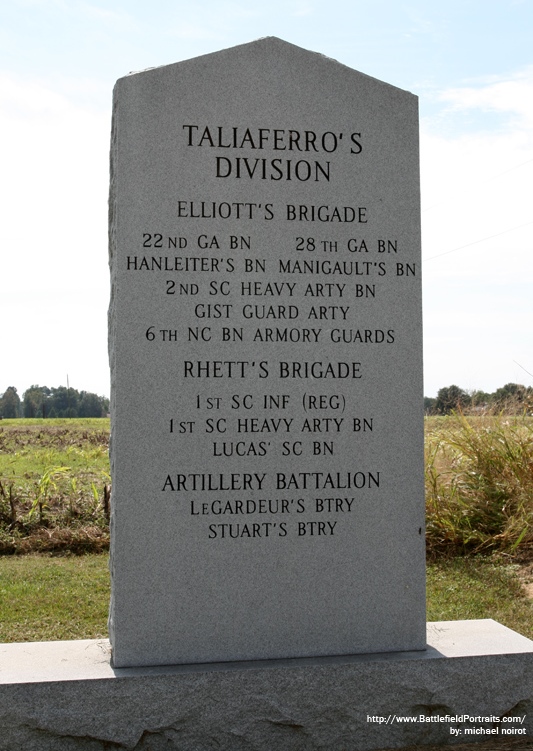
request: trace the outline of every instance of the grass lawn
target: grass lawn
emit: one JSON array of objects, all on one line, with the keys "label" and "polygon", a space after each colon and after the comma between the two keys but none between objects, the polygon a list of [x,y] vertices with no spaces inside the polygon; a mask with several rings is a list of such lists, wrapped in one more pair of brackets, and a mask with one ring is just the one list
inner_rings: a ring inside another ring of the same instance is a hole
[{"label": "grass lawn", "polygon": [[458,557],[429,564],[427,574],[427,621],[475,619],[491,618],[533,640],[533,600],[526,595],[518,575],[518,566],[497,564],[486,558],[466,558]]},{"label": "grass lawn", "polygon": [[[107,636],[107,614],[109,598],[108,554],[55,557],[33,555],[0,557],[0,642],[5,642],[100,638]],[[428,621],[492,618],[533,640],[533,600],[527,598],[524,594],[514,566],[502,566],[483,558],[471,559],[456,558],[428,565]]]},{"label": "grass lawn", "polygon": [[41,641],[65,640],[107,637],[107,613],[109,601],[109,585],[108,554],[82,556],[50,557],[34,555],[0,557],[0,642]]}]

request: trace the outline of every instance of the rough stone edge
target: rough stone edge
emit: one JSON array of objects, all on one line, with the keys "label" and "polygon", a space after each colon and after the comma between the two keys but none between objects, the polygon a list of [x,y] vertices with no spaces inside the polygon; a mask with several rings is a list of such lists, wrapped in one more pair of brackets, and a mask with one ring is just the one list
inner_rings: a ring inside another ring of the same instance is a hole
[{"label": "rough stone edge", "polygon": [[358,70],[342,62],[323,53],[311,50],[278,37],[270,35],[247,42],[182,60],[157,66],[152,66],[136,71],[132,71],[118,79],[117,83],[124,78],[147,74],[151,74],[162,69],[185,64],[189,64],[207,58],[217,56],[223,56],[227,54],[237,54],[240,49],[269,45],[278,47],[277,52],[284,47],[306,54],[314,56],[326,63],[339,66],[388,88],[395,89],[409,94],[418,100],[418,96],[406,90]]},{"label": "rough stone edge", "polygon": [[[108,352],[110,371],[110,435],[109,444],[110,476],[114,478],[114,445],[116,402],[116,358],[115,353],[117,324],[116,319],[116,283],[117,225],[117,196],[118,120],[119,112],[116,86],[113,93],[112,114],[112,121],[109,164],[110,176],[108,207],[108,244],[110,279],[110,298],[108,310]],[[110,541],[109,568],[112,582],[113,576],[115,511],[114,512],[113,491],[111,489],[110,508]],[[108,624],[109,633],[112,642],[114,632],[113,619],[113,587],[111,590]]]},{"label": "rough stone edge", "polygon": [[[216,747],[219,751],[319,751],[367,751],[416,745],[464,743],[465,737],[451,737],[448,723],[409,724],[368,722],[368,716],[459,714],[526,715],[525,728],[530,736],[533,732],[533,642],[492,621],[435,623],[440,642],[426,652],[204,665],[112,669],[107,640],[93,641],[0,645],[0,681],[10,661],[14,666],[24,650],[28,666],[32,667],[39,652],[54,653],[55,664],[60,664],[61,644],[85,656],[85,668],[80,670],[80,679],[44,680],[0,685],[0,751],[98,751],[113,748],[135,751],[197,751]],[[477,629],[490,654],[467,655]],[[460,644],[462,631],[467,634],[463,651]],[[90,677],[87,663],[96,670]],[[472,743],[487,737],[472,736]],[[447,658],[446,650],[456,655]]]}]

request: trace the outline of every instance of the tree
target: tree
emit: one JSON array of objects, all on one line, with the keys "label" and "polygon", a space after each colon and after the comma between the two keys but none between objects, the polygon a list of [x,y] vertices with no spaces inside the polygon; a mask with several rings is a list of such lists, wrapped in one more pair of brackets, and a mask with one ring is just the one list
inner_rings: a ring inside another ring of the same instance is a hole
[{"label": "tree", "polygon": [[494,402],[504,402],[511,399],[517,401],[522,401],[525,395],[526,389],[524,385],[513,383],[508,383],[496,390],[493,395]]},{"label": "tree", "polygon": [[32,385],[24,394],[23,401],[23,411],[24,417],[33,418],[50,418],[101,417],[106,416],[109,410],[109,399],[90,392],[79,392],[75,389],[62,386],[50,388],[45,386]]},{"label": "tree", "polygon": [[53,408],[58,417],[74,417],[78,416],[78,403],[79,395],[76,389],[60,386],[51,389],[50,401],[50,409]]},{"label": "tree", "polygon": [[7,419],[10,419],[19,417],[21,413],[21,403],[20,398],[15,387],[9,386],[0,399],[0,415]]},{"label": "tree", "polygon": [[462,409],[470,404],[470,396],[463,390],[455,385],[453,385],[438,390],[435,407],[438,414],[448,414],[454,410]]},{"label": "tree", "polygon": [[23,399],[23,416],[26,418],[39,418],[48,416],[47,400],[51,390],[47,387],[41,387],[37,385],[32,385],[24,392]]},{"label": "tree", "polygon": [[491,398],[500,410],[504,410],[511,413],[523,411],[530,408],[531,403],[533,400],[533,389],[520,384],[513,383],[508,383],[494,392]]},{"label": "tree", "polygon": [[476,390],[470,393],[470,401],[473,408],[477,408],[477,410],[483,409],[489,405],[491,401],[491,394],[488,393],[481,390]]},{"label": "tree", "polygon": [[96,395],[97,394],[81,391],[80,396],[78,414],[79,417],[100,417],[105,416],[106,412],[104,412],[101,398]]},{"label": "tree", "polygon": [[428,397],[424,397],[424,412],[426,415],[435,413],[436,398]]}]

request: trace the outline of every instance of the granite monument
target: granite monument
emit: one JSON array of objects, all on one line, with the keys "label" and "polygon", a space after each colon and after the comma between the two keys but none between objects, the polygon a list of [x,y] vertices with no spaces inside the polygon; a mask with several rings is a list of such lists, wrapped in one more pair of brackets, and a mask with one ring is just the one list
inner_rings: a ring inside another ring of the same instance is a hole
[{"label": "granite monument", "polygon": [[409,93],[275,38],[267,38],[214,54],[125,76],[115,86],[111,157],[110,232],[111,281],[110,354],[112,377],[112,526],[110,635],[115,667],[419,650],[426,648],[425,606],[420,237],[417,97]]}]

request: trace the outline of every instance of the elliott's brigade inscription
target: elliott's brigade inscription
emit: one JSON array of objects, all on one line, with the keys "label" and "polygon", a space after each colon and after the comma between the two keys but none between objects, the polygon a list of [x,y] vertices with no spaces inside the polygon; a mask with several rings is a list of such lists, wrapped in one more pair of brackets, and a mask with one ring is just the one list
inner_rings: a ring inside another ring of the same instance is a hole
[{"label": "elliott's brigade inscription", "polygon": [[280,658],[421,649],[425,647],[420,264],[417,98],[316,54],[270,38],[197,59],[121,78],[115,89],[110,210],[112,417],[113,513],[111,635],[115,666]]}]

